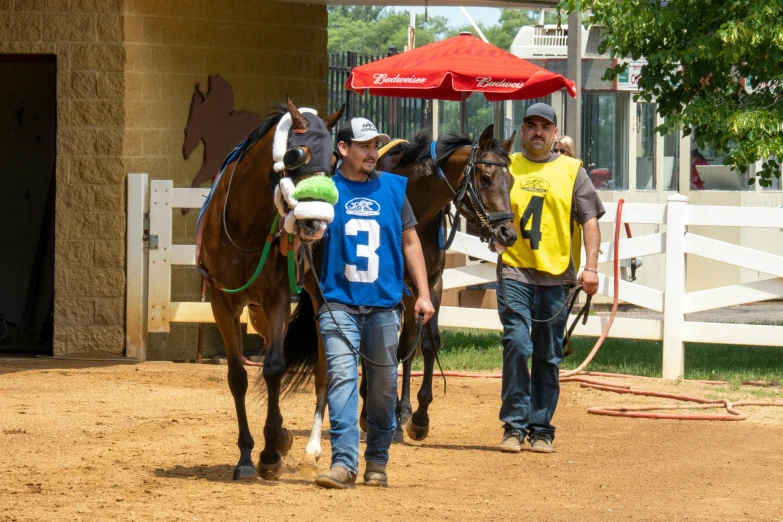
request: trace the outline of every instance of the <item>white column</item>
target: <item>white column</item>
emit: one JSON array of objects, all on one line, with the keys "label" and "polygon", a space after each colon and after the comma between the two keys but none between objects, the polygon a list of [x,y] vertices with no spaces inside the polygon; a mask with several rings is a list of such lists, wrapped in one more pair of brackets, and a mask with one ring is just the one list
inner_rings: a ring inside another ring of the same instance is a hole
[{"label": "white column", "polygon": [[169,333],[170,328],[171,276],[172,211],[172,202],[173,182],[169,180],[156,180],[151,182],[150,193],[150,243],[154,242],[152,236],[157,236],[157,249],[150,248],[149,252],[148,321],[149,332]]},{"label": "white column", "polygon": [[562,90],[552,92],[551,97],[551,105],[555,112],[558,122],[558,126],[560,129],[560,135],[568,135],[573,138],[574,137],[565,132],[566,127],[566,123],[564,119],[563,102],[563,96],[569,97],[567,93]]},{"label": "white column", "polygon": [[683,304],[685,296],[686,282],[685,244],[686,222],[688,207],[688,197],[678,194],[667,197],[666,272],[664,298],[663,355],[663,379],[677,379],[684,376],[684,352],[683,335],[684,321]]},{"label": "white column", "polygon": [[126,291],[126,357],[142,361],[146,360],[148,342],[147,319],[147,251],[144,239],[144,214],[149,211],[148,198],[148,175],[144,173],[132,173],[128,175],[127,204],[127,268]]},{"label": "white column", "polygon": [[581,143],[581,132],[582,110],[581,96],[582,90],[582,12],[576,12],[568,15],[568,40],[567,77],[576,83],[576,98],[567,97],[567,121],[565,127],[565,133],[575,141],[575,153],[578,158],[582,158]]}]

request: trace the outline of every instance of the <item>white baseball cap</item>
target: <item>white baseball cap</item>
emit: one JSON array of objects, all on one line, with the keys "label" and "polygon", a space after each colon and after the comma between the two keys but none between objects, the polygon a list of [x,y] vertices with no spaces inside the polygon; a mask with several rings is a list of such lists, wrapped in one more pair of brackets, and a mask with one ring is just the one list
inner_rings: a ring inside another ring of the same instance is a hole
[{"label": "white baseball cap", "polygon": [[391,140],[388,135],[379,133],[375,125],[369,120],[365,118],[351,118],[349,123],[340,128],[337,134],[337,140],[345,142],[351,141],[364,142],[377,138],[382,142],[387,142]]}]

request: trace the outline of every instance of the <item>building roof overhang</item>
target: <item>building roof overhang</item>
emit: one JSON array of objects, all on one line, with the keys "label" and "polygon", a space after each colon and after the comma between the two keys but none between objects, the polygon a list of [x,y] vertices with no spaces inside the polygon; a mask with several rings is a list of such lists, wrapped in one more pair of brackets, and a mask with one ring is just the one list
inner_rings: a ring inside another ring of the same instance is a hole
[{"label": "building roof overhang", "polygon": [[441,6],[450,6],[511,8],[529,9],[546,8],[555,8],[560,1],[556,0],[469,0],[470,4],[466,4],[464,0],[397,0],[393,1],[363,0],[282,0],[286,2],[303,3],[325,5],[349,5],[404,6],[425,6],[425,4],[430,7]]}]

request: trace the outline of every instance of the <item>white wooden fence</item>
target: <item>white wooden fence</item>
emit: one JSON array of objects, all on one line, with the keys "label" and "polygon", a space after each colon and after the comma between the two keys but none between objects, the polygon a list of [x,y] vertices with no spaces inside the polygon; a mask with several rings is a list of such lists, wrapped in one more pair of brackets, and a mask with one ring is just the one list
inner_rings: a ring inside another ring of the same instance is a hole
[{"label": "white wooden fence", "polygon": [[[728,227],[755,227],[783,229],[783,209],[689,205],[686,196],[672,195],[666,204],[624,204],[622,219],[624,223],[666,225],[667,232],[620,240],[619,259],[665,254],[666,274],[664,292],[621,280],[618,286],[621,301],[663,313],[663,320],[616,318],[609,337],[663,341],[663,377],[674,379],[684,375],[684,342],[783,346],[783,327],[684,321],[684,314],[783,297],[783,257],[688,233],[688,225],[706,225]],[[140,360],[145,360],[148,332],[168,332],[172,322],[214,322],[209,303],[171,302],[171,267],[175,265],[195,265],[195,245],[172,245],[172,211],[181,208],[200,208],[209,189],[174,188],[171,180],[149,181],[147,174],[130,174],[128,181],[127,355]],[[773,275],[775,279],[686,293],[686,254],[695,255]],[[458,233],[451,250],[481,259],[484,263],[445,270],[444,290],[495,281],[496,257],[475,237]],[[488,329],[502,329],[496,310],[441,307],[440,326]],[[599,336],[609,318],[604,316],[590,316],[586,325],[577,327],[576,335]],[[613,298],[613,277],[600,274],[599,293]],[[614,243],[610,241],[602,244],[599,263],[614,262]],[[615,223],[616,203],[607,203],[603,223]],[[241,321],[248,323],[246,311]]]}]

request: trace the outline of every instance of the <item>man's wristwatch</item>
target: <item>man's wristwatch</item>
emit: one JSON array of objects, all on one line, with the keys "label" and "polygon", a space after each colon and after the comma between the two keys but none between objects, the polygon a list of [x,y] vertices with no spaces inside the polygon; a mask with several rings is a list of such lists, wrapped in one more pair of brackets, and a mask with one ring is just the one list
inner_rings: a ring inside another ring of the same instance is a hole
[{"label": "man's wristwatch", "polygon": [[582,270],[587,271],[597,274],[599,273],[598,271],[590,268],[585,267],[585,268]]}]

